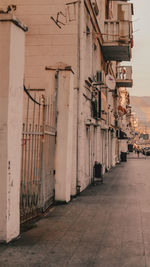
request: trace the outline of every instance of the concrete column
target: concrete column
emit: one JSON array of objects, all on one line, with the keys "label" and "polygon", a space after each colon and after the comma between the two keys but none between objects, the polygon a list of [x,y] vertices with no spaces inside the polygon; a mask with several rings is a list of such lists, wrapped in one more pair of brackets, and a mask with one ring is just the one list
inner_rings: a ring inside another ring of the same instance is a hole
[{"label": "concrete column", "polygon": [[12,15],[1,14],[0,17],[0,242],[8,242],[19,235],[20,227],[20,214],[19,210],[20,188],[21,158],[21,145],[22,123],[23,99],[23,84],[24,62],[24,43],[26,27],[21,23]]},{"label": "concrete column", "polygon": [[55,190],[55,199],[58,201],[69,202],[70,200],[71,194],[72,176],[74,176],[73,171],[73,157],[74,159],[73,150],[74,122],[74,98],[75,91],[74,88],[74,77],[72,71],[59,71],[58,78],[58,85],[57,108],[58,112],[57,123],[57,134],[56,151],[55,166],[56,170],[56,174],[55,179],[56,179]]},{"label": "concrete column", "polygon": [[105,170],[109,170],[110,156],[110,136],[109,132],[111,132],[107,129],[106,131],[105,129]]},{"label": "concrete column", "polygon": [[116,160],[116,138],[114,134],[116,133],[113,133],[112,142],[112,166],[116,166],[115,165],[117,161]]}]

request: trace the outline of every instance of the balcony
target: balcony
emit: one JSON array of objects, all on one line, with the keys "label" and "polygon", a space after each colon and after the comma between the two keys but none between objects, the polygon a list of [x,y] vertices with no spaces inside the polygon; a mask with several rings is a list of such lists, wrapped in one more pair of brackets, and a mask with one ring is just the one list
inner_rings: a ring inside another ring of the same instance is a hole
[{"label": "balcony", "polygon": [[117,66],[116,79],[116,83],[117,87],[130,87],[130,89],[133,85],[132,74],[132,67],[130,66],[119,66],[118,68]]},{"label": "balcony", "polygon": [[104,28],[103,39],[102,50],[104,57],[105,60],[116,61],[130,61],[131,57],[131,49],[133,46],[133,39],[132,32],[133,34],[132,27],[132,22],[127,20],[122,21],[118,20],[116,21],[108,20],[104,22]]}]

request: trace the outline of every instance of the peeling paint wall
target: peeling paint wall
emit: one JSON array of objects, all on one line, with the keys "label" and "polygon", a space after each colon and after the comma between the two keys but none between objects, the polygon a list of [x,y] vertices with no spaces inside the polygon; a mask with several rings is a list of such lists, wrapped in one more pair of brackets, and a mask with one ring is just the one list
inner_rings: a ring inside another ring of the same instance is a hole
[{"label": "peeling paint wall", "polygon": [[23,101],[23,86],[24,64],[24,48],[25,34],[22,29],[21,29],[11,22],[7,21],[0,22],[0,54],[1,58],[0,63],[0,72],[2,76],[0,86],[0,145],[0,168],[1,172],[0,187],[0,241],[5,241],[7,242],[19,235],[20,223],[19,207],[20,195],[20,183],[21,161],[21,145],[22,123]]}]

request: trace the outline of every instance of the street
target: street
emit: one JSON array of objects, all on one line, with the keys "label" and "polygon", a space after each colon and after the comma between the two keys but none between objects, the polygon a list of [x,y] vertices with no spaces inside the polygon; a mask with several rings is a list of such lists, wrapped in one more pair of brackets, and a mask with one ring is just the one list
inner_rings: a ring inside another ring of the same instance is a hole
[{"label": "street", "polygon": [[49,212],[40,220],[26,225],[21,235],[17,240],[6,245],[0,244],[0,267],[33,266],[51,266],[90,267],[94,266],[105,267],[150,267],[150,157],[144,157],[140,155],[139,160],[137,155],[133,153],[128,158],[127,162],[120,163],[108,173],[104,177],[104,184],[98,183],[90,186],[83,192],[68,204],[64,205],[57,205],[51,208]]}]

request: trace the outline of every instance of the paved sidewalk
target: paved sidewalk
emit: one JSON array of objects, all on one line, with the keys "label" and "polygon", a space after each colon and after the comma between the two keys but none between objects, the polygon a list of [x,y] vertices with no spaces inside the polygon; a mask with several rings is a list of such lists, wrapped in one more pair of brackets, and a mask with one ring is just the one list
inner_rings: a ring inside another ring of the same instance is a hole
[{"label": "paved sidewalk", "polygon": [[134,153],[129,153],[128,156],[129,159],[149,159],[149,156],[143,155],[143,153],[139,153],[139,157],[137,153],[133,152]]},{"label": "paved sidewalk", "polygon": [[22,234],[20,239],[8,245],[0,245],[0,267],[33,266],[45,266],[88,267],[150,267],[150,157],[146,159],[128,159],[128,161],[117,166],[104,176],[104,184],[92,185],[79,196],[67,205],[56,206],[41,220],[33,224],[27,231]]}]

